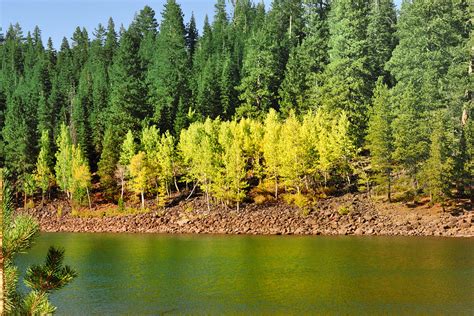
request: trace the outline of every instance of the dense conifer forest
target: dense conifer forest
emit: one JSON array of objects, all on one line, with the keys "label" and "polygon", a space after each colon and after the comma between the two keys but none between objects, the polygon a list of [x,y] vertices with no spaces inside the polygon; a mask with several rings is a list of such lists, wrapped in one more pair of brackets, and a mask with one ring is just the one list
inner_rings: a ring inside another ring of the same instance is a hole
[{"label": "dense conifer forest", "polygon": [[392,0],[274,0],[267,8],[250,0],[216,1],[214,14],[205,19],[202,31],[197,29],[194,17],[185,22],[180,5],[174,0],[167,0],[159,15],[148,5],[137,13],[128,28],[118,28],[111,19],[92,30],[77,27],[71,39],[64,38],[57,51],[49,38],[44,46],[40,28],[25,32],[19,24],[12,25],[0,35],[0,167],[8,169],[18,199],[42,198],[42,204],[59,191],[79,205],[94,205],[90,191],[101,192],[104,197],[122,206],[130,201],[145,208],[145,199],[156,199],[158,205],[165,205],[174,192],[203,192],[209,208],[216,202],[237,207],[248,198],[252,189],[265,188],[277,197],[282,193],[294,203],[301,204],[314,194],[327,195],[357,191],[386,196],[388,200],[429,196],[434,203],[449,198],[472,197],[474,164],[473,82],[474,38],[471,9],[467,0],[406,0],[398,12]]}]

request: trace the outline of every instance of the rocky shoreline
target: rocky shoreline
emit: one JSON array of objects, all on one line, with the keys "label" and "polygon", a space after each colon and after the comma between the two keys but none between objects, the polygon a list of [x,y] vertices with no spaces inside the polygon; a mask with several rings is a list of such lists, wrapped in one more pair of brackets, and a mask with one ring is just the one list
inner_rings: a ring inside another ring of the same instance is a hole
[{"label": "rocky shoreline", "polygon": [[341,197],[321,200],[317,205],[304,212],[296,207],[291,207],[281,202],[268,203],[264,205],[247,204],[239,212],[219,206],[208,212],[203,200],[198,198],[186,203],[182,202],[172,207],[155,210],[140,214],[108,217],[83,217],[73,216],[70,208],[63,200],[63,210],[59,217],[57,210],[58,204],[52,203],[42,208],[34,208],[27,210],[18,209],[16,213],[26,213],[38,219],[42,232],[67,232],[160,233],[183,234],[243,234],[266,235],[374,235],[397,236],[431,236],[474,237],[474,212],[464,209],[458,209],[455,213],[425,208],[417,208],[411,209],[401,204],[391,204],[375,203],[362,195],[346,195]]}]

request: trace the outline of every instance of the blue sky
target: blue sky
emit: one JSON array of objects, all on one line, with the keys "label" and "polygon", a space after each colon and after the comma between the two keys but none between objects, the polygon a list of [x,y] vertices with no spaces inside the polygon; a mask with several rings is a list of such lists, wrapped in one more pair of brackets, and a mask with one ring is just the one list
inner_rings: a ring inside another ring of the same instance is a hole
[{"label": "blue sky", "polygon": [[[0,0],[0,24],[4,32],[11,23],[19,22],[24,32],[32,31],[37,24],[42,32],[42,36],[44,43],[50,36],[56,48],[59,46],[63,37],[71,38],[76,26],[85,27],[91,38],[93,31],[99,23],[106,25],[109,17],[114,19],[117,31],[122,23],[126,26],[133,20],[134,14],[146,5],[151,6],[155,11],[159,22],[165,0]],[[214,0],[178,0],[185,15],[185,24],[189,19],[193,11],[199,28],[201,28],[206,12],[211,18],[214,13]],[[396,0],[397,4],[402,0]]]}]

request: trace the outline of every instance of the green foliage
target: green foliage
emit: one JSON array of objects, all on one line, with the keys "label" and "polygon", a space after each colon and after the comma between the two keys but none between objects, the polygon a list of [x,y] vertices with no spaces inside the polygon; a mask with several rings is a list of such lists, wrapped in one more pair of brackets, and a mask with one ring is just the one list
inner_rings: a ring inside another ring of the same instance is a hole
[{"label": "green foliage", "polygon": [[[8,167],[17,192],[21,192],[32,173],[44,196],[53,184],[51,170],[54,164],[57,186],[69,196],[74,188],[73,198],[88,188],[88,173],[98,171],[101,189],[107,198],[116,199],[120,180],[122,201],[132,158],[141,149],[148,173],[143,195],[157,195],[159,205],[164,205],[174,186],[179,192],[178,180],[192,182],[206,193],[207,198],[227,204],[241,204],[249,186],[272,183],[274,191],[302,192],[317,191],[323,186],[332,191],[353,189],[356,182],[368,188],[373,181],[391,191],[405,176],[411,180],[414,192],[432,192],[434,200],[448,195],[469,196],[473,165],[472,80],[472,20],[467,1],[404,1],[397,17],[393,0],[274,0],[266,10],[264,3],[247,0],[232,1],[232,15],[228,14],[225,0],[217,0],[213,19],[205,18],[202,36],[198,35],[194,16],[184,27],[183,12],[176,0],[167,0],[159,22],[149,5],[139,11],[128,28],[122,27],[117,35],[113,19],[109,20],[106,28],[99,24],[93,33],[81,27],[75,30],[70,42],[64,38],[57,53],[51,40],[43,47],[39,27],[25,35],[18,24],[9,27],[0,46],[0,166]],[[73,146],[81,148],[81,163],[76,165],[77,182],[72,179]],[[437,116],[441,109],[443,133],[436,132]],[[139,138],[141,130],[150,134],[141,136],[142,148],[135,148],[134,137]],[[444,175],[429,172],[435,169]]]},{"label": "green foliage", "polygon": [[277,112],[271,109],[265,120],[264,125],[263,150],[263,156],[265,160],[265,166],[267,177],[275,182],[275,197],[278,197],[278,180],[281,174],[281,152],[279,147],[281,136],[281,124],[278,118]]},{"label": "green foliage", "polygon": [[133,134],[131,130],[130,129],[126,135],[126,136],[121,148],[121,152],[119,162],[121,165],[126,166],[130,164],[131,158],[135,155],[136,151],[136,146]]},{"label": "green foliage", "polygon": [[49,189],[54,179],[51,168],[51,155],[49,134],[46,129],[42,134],[40,142],[40,153],[39,153],[36,165],[35,179],[38,185],[42,192],[43,200],[45,194]]},{"label": "green foliage", "polygon": [[236,88],[241,92],[239,98],[244,103],[236,111],[237,117],[250,117],[254,118],[260,116],[264,113],[273,105],[275,94],[272,88],[272,84],[275,79],[275,70],[277,66],[272,50],[274,45],[266,32],[262,29],[255,32],[250,39],[246,49],[242,70],[243,74],[242,83]]},{"label": "green foliage", "polygon": [[234,121],[230,122],[225,122],[221,123],[218,137],[218,141],[220,148],[217,159],[221,163],[218,169],[216,178],[214,182],[213,191],[216,197],[227,202],[237,202],[237,211],[241,202],[246,196],[245,189],[249,186],[246,180],[247,166],[247,162],[248,158],[244,149],[245,141],[244,127],[245,121],[239,123]]},{"label": "green foliage", "polygon": [[26,272],[24,280],[26,285],[32,290],[25,295],[17,290],[18,276],[18,270],[14,264],[14,259],[17,254],[26,252],[32,245],[39,232],[39,226],[35,219],[26,215],[13,216],[12,192],[9,183],[6,179],[7,174],[5,170],[0,170],[0,192],[2,227],[2,257],[4,268],[4,289],[5,311],[7,314],[18,315],[44,315],[53,313],[56,309],[49,301],[49,293],[61,288],[70,283],[77,275],[73,269],[67,266],[63,267],[64,251],[51,247],[48,252],[44,266],[31,266]]},{"label": "green foliage", "polygon": [[58,150],[56,153],[56,163],[55,167],[56,179],[58,185],[60,189],[64,191],[69,197],[71,186],[72,178],[71,180],[72,172],[72,142],[70,136],[68,127],[64,124],[61,125],[60,133],[57,139],[56,143]]},{"label": "green foliage", "polygon": [[387,193],[389,201],[391,200],[391,191],[392,171],[394,163],[393,158],[394,142],[392,128],[393,114],[388,87],[382,83],[381,79],[379,79],[374,93],[373,106],[369,121],[368,133],[367,137],[368,145],[371,155],[372,168],[383,176],[378,179],[379,184],[387,187]]},{"label": "green foliage", "polygon": [[141,151],[136,154],[136,155],[132,157],[130,164],[130,170],[131,180],[129,185],[132,191],[133,192],[141,195],[141,204],[142,210],[144,207],[144,195],[149,185],[149,168],[147,164],[145,152]]},{"label": "green foliage", "polygon": [[80,146],[76,146],[72,146],[71,176],[71,180],[70,187],[71,196],[77,203],[82,203],[85,195],[88,197],[90,204],[89,193],[89,189],[91,185],[91,174],[86,160]]},{"label": "green foliage", "polygon": [[[188,55],[186,49],[185,30],[182,10],[175,0],[167,0],[162,13],[162,20],[160,26],[160,32],[157,39],[154,56],[148,74],[148,80],[151,86],[151,102],[154,108],[154,114],[153,118],[163,132],[167,130],[172,131],[180,101],[186,106],[189,98],[188,83],[188,76],[189,72],[188,63]],[[181,109],[182,113],[187,113],[186,109]]]},{"label": "green foliage", "polygon": [[429,156],[423,167],[422,173],[423,177],[423,181],[426,185],[432,201],[436,202],[450,195],[449,189],[450,187],[450,180],[449,175],[453,173],[451,172],[452,164],[452,158],[448,158],[446,147],[446,134],[443,128],[442,112],[438,116],[434,122],[434,126],[432,132],[431,131]]},{"label": "green foliage", "polygon": [[209,197],[212,188],[212,184],[215,180],[218,168],[218,163],[216,154],[218,153],[218,132],[220,120],[213,121],[208,119],[203,123],[197,123],[191,124],[189,128],[181,132],[180,140],[178,147],[185,167],[188,180],[197,182],[201,188],[205,192],[209,209]]},{"label": "green foliage", "polygon": [[119,154],[117,148],[118,144],[117,136],[114,132],[114,127],[110,126],[106,129],[103,141],[103,147],[100,159],[98,165],[98,172],[100,179],[101,185],[104,191],[109,199],[113,199],[116,192],[115,172],[116,172],[117,163],[119,160]]},{"label": "green foliage", "polygon": [[44,265],[33,265],[27,269],[24,281],[27,286],[37,293],[44,293],[48,294],[54,291],[62,288],[71,282],[75,278],[77,277],[77,273],[69,266],[63,266],[64,256],[64,250],[53,248],[55,247],[50,247],[47,254]]}]

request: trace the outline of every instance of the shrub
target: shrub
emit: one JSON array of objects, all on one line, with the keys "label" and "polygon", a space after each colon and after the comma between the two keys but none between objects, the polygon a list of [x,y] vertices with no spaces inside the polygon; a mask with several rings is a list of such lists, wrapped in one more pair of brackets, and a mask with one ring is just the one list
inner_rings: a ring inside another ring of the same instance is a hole
[{"label": "shrub", "polygon": [[351,211],[351,207],[347,206],[343,206],[339,208],[338,213],[341,215],[346,215],[350,213]]}]

